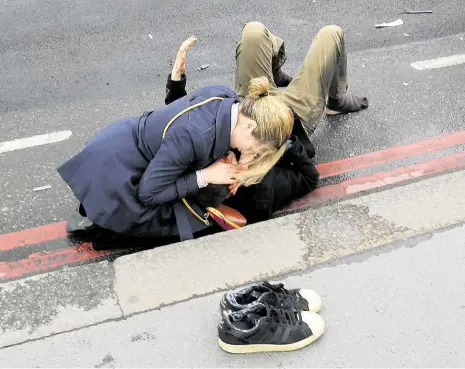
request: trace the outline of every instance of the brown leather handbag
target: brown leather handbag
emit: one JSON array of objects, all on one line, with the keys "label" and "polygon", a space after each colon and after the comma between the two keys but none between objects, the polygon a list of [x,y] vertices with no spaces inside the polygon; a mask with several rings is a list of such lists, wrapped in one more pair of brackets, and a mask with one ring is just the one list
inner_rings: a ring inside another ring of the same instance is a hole
[{"label": "brown leather handbag", "polygon": [[247,224],[246,218],[238,211],[232,208],[222,204],[215,208],[210,207],[206,209],[210,218],[214,221],[224,230],[229,230],[241,228]]}]

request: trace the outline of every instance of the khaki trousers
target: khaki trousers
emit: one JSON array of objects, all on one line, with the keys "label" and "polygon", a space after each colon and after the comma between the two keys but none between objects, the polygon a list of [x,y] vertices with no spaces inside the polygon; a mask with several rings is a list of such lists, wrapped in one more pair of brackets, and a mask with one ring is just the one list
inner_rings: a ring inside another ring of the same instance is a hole
[{"label": "khaki trousers", "polygon": [[347,89],[347,57],[344,42],[344,34],[342,29],[336,25],[327,26],[320,30],[314,38],[302,65],[287,88],[277,89],[273,79],[273,71],[276,63],[284,49],[283,40],[271,33],[261,22],[251,22],[244,25],[236,50],[236,91],[241,98],[246,96],[249,83],[252,78],[266,76],[272,85],[271,94],[278,96],[289,106],[294,110],[301,120],[308,134],[313,133],[324,112],[328,96],[336,99],[345,93]]}]

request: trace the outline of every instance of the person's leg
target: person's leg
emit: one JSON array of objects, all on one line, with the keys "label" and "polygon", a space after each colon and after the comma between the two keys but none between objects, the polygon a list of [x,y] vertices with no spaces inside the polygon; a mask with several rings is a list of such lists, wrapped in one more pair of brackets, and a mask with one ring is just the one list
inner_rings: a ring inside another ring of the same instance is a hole
[{"label": "person's leg", "polygon": [[284,102],[292,107],[301,120],[308,134],[313,133],[326,107],[326,98],[328,97],[328,108],[334,110],[336,114],[357,111],[368,106],[367,99],[346,94],[348,84],[347,79],[347,57],[344,42],[344,34],[342,29],[338,26],[333,25],[322,28],[315,37],[303,63],[296,75],[282,96]]},{"label": "person's leg", "polygon": [[236,71],[235,88],[239,96],[244,97],[247,95],[247,90],[251,79],[264,76],[268,78],[272,86],[272,93],[277,94],[277,86],[274,80],[273,72],[279,70],[284,63],[285,59],[283,40],[272,34],[261,22],[250,22],[245,25],[242,30],[240,39],[236,48]]}]

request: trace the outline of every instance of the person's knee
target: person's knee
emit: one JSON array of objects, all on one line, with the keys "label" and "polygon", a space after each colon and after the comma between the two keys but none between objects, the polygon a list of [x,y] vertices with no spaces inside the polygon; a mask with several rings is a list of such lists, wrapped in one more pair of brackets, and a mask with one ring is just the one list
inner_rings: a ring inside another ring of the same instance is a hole
[{"label": "person's knee", "polygon": [[320,30],[319,34],[331,37],[339,38],[343,38],[344,36],[344,31],[340,26],[336,25],[327,25]]},{"label": "person's knee", "polygon": [[258,43],[263,40],[266,36],[267,32],[267,30],[263,23],[255,21],[254,22],[250,22],[246,24],[243,28],[242,33],[242,41],[251,42],[258,42]]}]

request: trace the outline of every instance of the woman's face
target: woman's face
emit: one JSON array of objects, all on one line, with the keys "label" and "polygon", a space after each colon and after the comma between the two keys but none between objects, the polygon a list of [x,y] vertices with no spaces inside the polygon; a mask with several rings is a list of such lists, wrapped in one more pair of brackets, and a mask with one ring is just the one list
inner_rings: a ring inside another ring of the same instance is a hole
[{"label": "woman's face", "polygon": [[238,122],[232,132],[230,144],[231,148],[238,150],[241,154],[240,161],[241,164],[244,164],[256,158],[259,153],[259,149],[261,145],[259,141],[253,136],[253,131],[257,126],[256,122],[250,119],[245,117],[240,117],[244,119],[239,119]]}]

